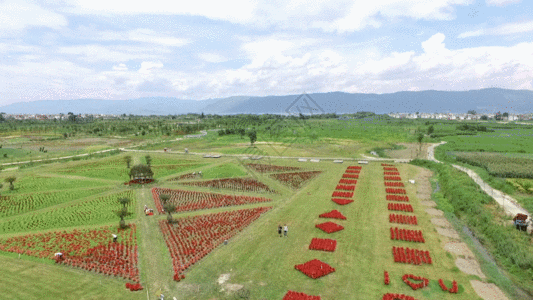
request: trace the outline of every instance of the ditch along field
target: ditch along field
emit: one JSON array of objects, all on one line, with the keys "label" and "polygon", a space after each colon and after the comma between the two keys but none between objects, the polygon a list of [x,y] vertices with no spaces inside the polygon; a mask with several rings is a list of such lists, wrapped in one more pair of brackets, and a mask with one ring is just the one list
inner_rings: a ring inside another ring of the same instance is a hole
[{"label": "ditch along field", "polygon": [[[6,209],[0,225],[0,270],[3,274],[0,289],[6,299],[155,299],[160,294],[181,299],[301,299],[298,293],[319,296],[323,299],[381,299],[388,294],[404,294],[419,299],[478,299],[469,282],[477,277],[464,275],[454,266],[455,256],[444,251],[445,238],[438,235],[416,194],[416,184],[399,185],[418,174],[419,169],[409,165],[397,165],[398,172],[385,170],[380,164],[372,163],[359,169],[329,162],[301,164],[295,161],[271,160],[278,167],[249,165],[234,159],[205,159],[179,155],[151,154],[153,166],[160,166],[160,173],[154,170],[157,183],[144,186],[126,186],[126,169],[123,155],[96,160],[49,165],[2,173],[2,177],[16,174],[15,191],[2,188],[2,203],[22,203],[19,210]],[[112,212],[120,208],[117,199],[121,197],[131,198],[128,210],[134,214],[125,220],[132,226],[124,231],[118,230],[118,219]],[[178,205],[180,211],[172,214],[177,223],[169,225],[158,196],[164,193],[171,194],[170,202]],[[409,256],[393,255],[393,249],[423,249],[424,259],[407,264]],[[306,263],[315,260],[328,264],[331,273],[319,278]],[[390,223],[390,214],[416,216],[416,224]],[[415,290],[403,281],[404,276],[413,285],[425,280],[416,280],[416,276],[426,278],[428,286]],[[278,237],[277,226],[287,224],[289,237]],[[439,279],[453,291],[453,280],[457,283],[456,293],[444,292],[439,285]],[[66,259],[55,263],[52,253],[65,252]],[[144,155],[133,154],[133,164],[144,162]],[[143,205],[154,209],[154,216],[144,216]],[[346,219],[323,218],[318,215],[335,216],[340,212]],[[394,228],[417,231],[397,235]],[[111,242],[111,233],[119,236],[117,245]],[[339,232],[326,233],[331,229],[339,229],[343,227]],[[203,179],[196,174],[202,170]]]}]

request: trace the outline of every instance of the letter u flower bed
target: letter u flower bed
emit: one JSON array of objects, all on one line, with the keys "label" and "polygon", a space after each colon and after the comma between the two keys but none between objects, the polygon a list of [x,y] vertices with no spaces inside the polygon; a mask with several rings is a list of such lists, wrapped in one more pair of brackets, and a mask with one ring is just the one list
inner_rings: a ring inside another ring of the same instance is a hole
[{"label": "letter u flower bed", "polygon": [[315,225],[315,227],[320,229],[327,233],[331,233],[339,231],[344,229],[344,227],[333,222],[326,222],[324,223],[323,223]]},{"label": "letter u flower bed", "polygon": [[299,270],[300,271],[309,277],[315,279],[322,277],[329,274],[333,272],[335,272],[335,268],[333,268],[329,265],[317,259],[313,259],[313,260],[307,262],[303,264],[297,265],[295,265],[295,269]]},{"label": "letter u flower bed", "polygon": [[316,296],[308,295],[304,293],[292,291],[288,291],[287,293],[282,300],[321,300],[321,298],[320,296]]},{"label": "letter u flower bed", "polygon": [[337,242],[336,240],[329,239],[313,238],[309,247],[310,250],[319,250],[331,252],[334,252],[336,248]]}]

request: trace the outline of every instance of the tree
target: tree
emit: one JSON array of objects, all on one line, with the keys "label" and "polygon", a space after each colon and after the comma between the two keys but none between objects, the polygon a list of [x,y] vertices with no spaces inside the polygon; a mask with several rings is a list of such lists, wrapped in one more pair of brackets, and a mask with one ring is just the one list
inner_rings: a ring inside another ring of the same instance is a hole
[{"label": "tree", "polygon": [[71,112],[69,112],[68,115],[68,121],[72,122],[72,123],[76,122],[76,115],[75,115]]},{"label": "tree", "polygon": [[124,157],[124,159],[127,165],[127,168],[130,168],[131,160],[132,162],[132,157],[129,155],[128,155]]},{"label": "tree", "polygon": [[502,116],[500,112],[498,112],[497,114],[496,112],[495,119],[496,120],[501,120],[502,118]]},{"label": "tree", "polygon": [[257,135],[255,130],[253,130],[249,132],[248,135],[249,136],[251,145],[252,145],[252,147],[257,139]]},{"label": "tree", "polygon": [[120,198],[119,197],[118,202],[123,205],[123,208],[127,208],[125,207],[132,201],[128,198]]},{"label": "tree", "polygon": [[120,220],[119,224],[120,228],[125,228],[128,226],[126,226],[124,218],[133,214],[129,212],[128,213],[127,204],[131,202],[132,201],[128,198],[120,198],[119,197],[118,202],[123,205],[123,207],[115,212],[115,213],[120,219]]},{"label": "tree", "polygon": [[419,133],[417,137],[417,141],[419,145],[417,156],[418,157],[420,155],[422,147],[422,143],[424,138],[424,134],[423,133]]},{"label": "tree", "polygon": [[173,204],[169,202],[163,205],[163,207],[165,211],[168,215],[167,216],[167,221],[170,223],[174,222],[173,221],[172,214],[170,214],[176,210],[176,206]]},{"label": "tree", "polygon": [[150,167],[150,166],[140,164],[133,166],[130,170],[130,174],[129,172],[130,179],[139,179],[143,181],[147,179],[153,179],[154,174]]},{"label": "tree", "polygon": [[14,187],[13,182],[17,181],[15,176],[10,176],[6,178],[5,177],[5,182],[10,184],[9,190],[14,190]]},{"label": "tree", "polygon": [[430,126],[429,127],[427,133],[429,135],[431,135],[434,131],[434,126],[432,125]]},{"label": "tree", "polygon": [[474,110],[468,110],[467,114],[474,115],[476,115],[478,113]]},{"label": "tree", "polygon": [[150,156],[151,155],[146,155],[145,158],[146,162],[149,167],[151,166],[151,162],[152,160]]},{"label": "tree", "polygon": [[483,115],[479,118],[482,120],[488,120],[488,116],[487,115]]},{"label": "tree", "polygon": [[159,197],[162,203],[165,204],[166,204],[169,199],[170,199],[170,195],[166,194],[161,194]]},{"label": "tree", "polygon": [[[3,187],[3,184],[0,183],[0,192]],[[1,197],[1,192],[0,195]]]},{"label": "tree", "polygon": [[509,113],[507,112],[505,112],[501,115],[505,118],[507,118],[509,115]]}]

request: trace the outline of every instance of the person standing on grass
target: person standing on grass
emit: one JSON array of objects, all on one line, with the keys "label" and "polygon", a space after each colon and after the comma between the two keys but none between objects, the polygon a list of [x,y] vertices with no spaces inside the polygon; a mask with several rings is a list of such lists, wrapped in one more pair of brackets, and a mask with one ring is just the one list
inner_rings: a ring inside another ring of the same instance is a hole
[{"label": "person standing on grass", "polygon": [[278,233],[281,238],[282,236],[282,226],[280,225],[278,225]]},{"label": "person standing on grass", "polygon": [[288,237],[288,227],[285,223],[285,225],[283,229],[285,238],[286,237]]},{"label": "person standing on grass", "polygon": [[115,242],[116,244],[118,236],[116,234],[112,234],[114,244]]}]

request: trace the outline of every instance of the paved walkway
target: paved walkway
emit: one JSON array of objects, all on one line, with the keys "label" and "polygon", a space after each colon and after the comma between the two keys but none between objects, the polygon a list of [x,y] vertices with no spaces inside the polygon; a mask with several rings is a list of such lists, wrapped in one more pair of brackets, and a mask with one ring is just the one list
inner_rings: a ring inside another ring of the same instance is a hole
[{"label": "paved walkway", "polygon": [[[453,167],[459,170],[464,172],[477,183],[484,192],[490,196],[501,206],[502,206],[506,214],[514,217],[516,214],[520,213],[528,215],[528,219],[531,220],[530,217],[531,216],[529,212],[520,206],[516,200],[510,196],[498,190],[493,188],[481,179],[479,175],[470,169],[457,165],[452,164]],[[438,163],[443,163],[434,158],[434,149],[438,146],[447,142],[442,142],[440,143],[431,145],[428,149],[428,159]],[[533,229],[531,225],[528,229],[528,233]]]}]

